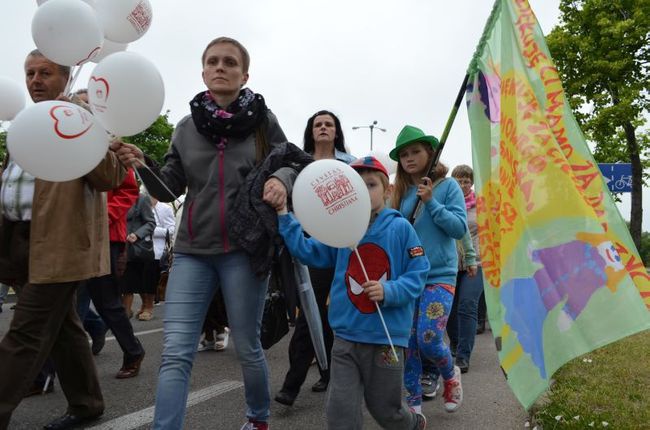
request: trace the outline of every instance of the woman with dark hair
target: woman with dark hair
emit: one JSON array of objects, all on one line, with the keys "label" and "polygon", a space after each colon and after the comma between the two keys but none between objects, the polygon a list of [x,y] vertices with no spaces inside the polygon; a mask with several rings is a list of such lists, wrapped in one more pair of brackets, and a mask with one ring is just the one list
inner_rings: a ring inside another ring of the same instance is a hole
[{"label": "woman with dark hair", "polygon": [[[339,119],[335,114],[326,110],[322,110],[315,113],[308,119],[304,134],[304,150],[316,160],[325,159],[336,159],[348,164],[355,160],[354,156],[346,152],[344,136]],[[302,385],[306,378],[310,367],[315,355],[308,326],[303,312],[300,312],[296,319],[294,332],[289,345],[289,360],[290,366],[281,389],[276,395],[275,400],[280,403],[289,406],[293,405]],[[309,267],[309,271],[321,318],[328,363],[328,369],[324,370],[319,367],[320,379],[310,388],[315,392],[326,392],[329,382],[329,364],[331,360],[331,350],[333,342],[333,334],[328,322],[327,301],[334,274],[333,268],[321,269]]]},{"label": "woman with dark hair", "polygon": [[326,159],[336,159],[344,162],[348,164],[357,159],[345,150],[345,141],[339,118],[331,112],[326,110],[321,110],[312,115],[308,120],[304,134],[304,151],[312,155],[315,160]]},{"label": "woman with dark hair", "polygon": [[[252,173],[259,180],[247,195],[259,211],[267,210],[271,219],[276,219],[274,208],[284,206],[299,167],[286,164],[288,142],[276,118],[267,107],[263,97],[246,88],[250,58],[246,49],[240,42],[230,38],[221,37],[209,42],[202,55],[202,78],[207,89],[200,92],[189,102],[191,114],[182,119],[176,128],[162,168],[149,159],[134,145],[116,142],[112,146],[125,165],[135,164],[149,192],[160,201],[169,202],[187,191],[174,248],[174,257],[166,292],[163,351],[157,389],[153,429],[182,429],[188,395],[191,370],[205,317],[216,290],[220,289],[223,294],[236,353],[242,369],[247,419],[242,430],[267,430],[270,411],[270,394],[268,368],[260,340],[260,330],[268,282],[268,272],[263,265],[253,266],[253,257],[242,245],[243,236],[233,232],[231,226],[236,220],[237,203]],[[269,174],[258,173],[274,153],[278,162],[268,166]],[[268,247],[267,255],[274,245],[270,239],[261,244]],[[142,168],[145,163],[152,171]],[[305,154],[296,147],[295,152]]]}]

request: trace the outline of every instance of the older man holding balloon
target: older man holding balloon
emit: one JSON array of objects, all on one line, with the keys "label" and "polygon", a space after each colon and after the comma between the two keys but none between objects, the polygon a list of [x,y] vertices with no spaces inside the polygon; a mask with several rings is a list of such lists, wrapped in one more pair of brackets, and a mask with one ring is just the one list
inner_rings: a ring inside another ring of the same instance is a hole
[{"label": "older man holding balloon", "polygon": [[[110,273],[106,206],[102,192],[118,187],[127,172],[112,152],[108,151],[108,136],[90,113],[66,100],[62,95],[70,74],[70,67],[57,65],[35,50],[28,55],[25,64],[26,82],[29,93],[35,104],[17,115],[8,131],[8,147],[10,156],[3,169],[0,196],[0,274],[3,282],[23,286],[9,330],[0,343],[0,428],[7,428],[12,414],[47,357],[52,357],[68,403],[67,413],[47,425],[45,429],[66,429],[98,417],[103,413],[104,405],[95,366],[86,335],[75,311],[75,292],[81,281]],[[57,166],[62,156],[72,159],[77,168],[71,172]],[[43,147],[29,146],[35,142]]]}]

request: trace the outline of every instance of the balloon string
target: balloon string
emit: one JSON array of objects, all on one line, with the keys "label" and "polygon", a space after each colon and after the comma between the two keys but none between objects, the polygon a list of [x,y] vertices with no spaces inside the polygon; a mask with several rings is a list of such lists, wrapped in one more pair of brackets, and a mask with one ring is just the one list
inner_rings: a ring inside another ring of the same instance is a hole
[{"label": "balloon string", "polygon": [[[138,159],[134,159],[131,164],[136,176],[145,188],[150,196],[148,188],[139,173],[137,169],[136,164],[138,164],[148,170],[154,178],[156,178],[158,181],[165,189],[174,199],[174,200],[178,200],[180,198],[175,193],[171,191],[164,181],[154,173],[147,164],[142,162]],[[120,140],[117,136],[109,132],[109,138],[111,141]]]},{"label": "balloon string", "polygon": [[[173,198],[174,196],[174,200],[178,200],[179,198],[176,194],[169,189],[167,185],[163,182],[161,178],[156,175],[150,168],[150,167],[143,163],[139,160],[134,160],[149,171],[158,181]],[[149,194],[150,194],[146,185],[139,173],[137,169],[138,168],[134,168],[134,172]]]},{"label": "balloon string", "polygon": [[68,82],[63,92],[65,94],[69,97],[72,95],[71,90],[75,83],[83,66],[85,63],[78,66],[71,68],[75,70],[74,75],[73,74],[71,69],[70,74],[68,81]]},{"label": "balloon string", "polygon": [[[389,333],[382,313],[378,303],[374,302],[375,305],[386,335],[395,358],[398,363],[399,359],[397,354],[391,337]],[[356,255],[365,277],[366,281],[369,282],[370,280],[365,267],[358,252],[358,248],[355,246],[353,249]]]}]

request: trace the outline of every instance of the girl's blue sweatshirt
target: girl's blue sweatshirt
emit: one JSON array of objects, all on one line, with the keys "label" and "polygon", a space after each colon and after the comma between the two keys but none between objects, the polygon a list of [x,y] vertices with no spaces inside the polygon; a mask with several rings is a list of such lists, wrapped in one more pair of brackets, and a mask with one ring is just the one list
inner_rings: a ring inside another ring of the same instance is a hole
[{"label": "girl's blue sweatshirt", "polygon": [[[384,299],[380,307],[393,342],[396,346],[407,347],[417,298],[421,295],[429,265],[420,242],[412,226],[396,210],[384,208],[378,215],[358,245],[358,250],[370,280],[379,280],[384,288]],[[389,345],[374,303],[370,301],[361,286],[366,280],[356,255],[348,248],[335,248],[327,246],[313,238],[305,238],[301,226],[292,214],[279,216],[279,229],[290,252],[304,264],[319,268],[335,267],[335,274],[330,293],[329,322],[336,335],[350,342]]]},{"label": "girl's blue sweatshirt", "polygon": [[[458,267],[456,240],[461,240],[467,231],[467,225],[465,203],[462,191],[456,180],[447,177],[434,188],[432,199],[425,204],[415,220],[414,227],[424,247],[430,266],[426,281],[427,286],[440,283],[455,286]],[[400,212],[406,217],[410,216],[415,207],[417,186],[410,186],[403,197],[400,207]]]}]

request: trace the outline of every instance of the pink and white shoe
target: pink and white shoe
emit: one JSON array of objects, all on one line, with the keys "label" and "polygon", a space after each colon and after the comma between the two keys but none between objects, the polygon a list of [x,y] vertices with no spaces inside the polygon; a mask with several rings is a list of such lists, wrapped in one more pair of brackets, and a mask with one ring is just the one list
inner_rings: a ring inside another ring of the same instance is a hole
[{"label": "pink and white shoe", "polygon": [[444,403],[444,407],[446,411],[451,413],[457,411],[463,403],[463,391],[461,381],[461,371],[458,366],[454,366],[454,376],[450,379],[444,381],[444,391],[443,395]]},{"label": "pink and white shoe", "polygon": [[252,420],[250,420],[244,424],[241,429],[242,430],[269,430],[269,426],[267,422],[258,421]]}]

